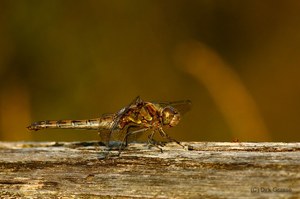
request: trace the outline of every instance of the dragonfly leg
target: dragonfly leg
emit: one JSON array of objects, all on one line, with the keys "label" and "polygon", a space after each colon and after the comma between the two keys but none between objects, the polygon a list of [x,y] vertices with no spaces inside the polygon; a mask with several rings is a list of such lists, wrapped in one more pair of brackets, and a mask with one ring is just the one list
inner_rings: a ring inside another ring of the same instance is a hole
[{"label": "dragonfly leg", "polygon": [[163,151],[161,147],[165,146],[164,145],[164,144],[153,139],[155,132],[154,130],[149,136],[148,134],[148,145],[150,146],[154,146],[159,149],[162,154],[163,152]]},{"label": "dragonfly leg", "polygon": [[125,142],[124,146],[127,147],[128,145],[128,136],[129,135],[125,136]]},{"label": "dragonfly leg", "polygon": [[119,150],[118,157],[121,153],[121,151],[125,148],[123,147],[127,147],[128,143],[128,136],[138,133],[143,132],[148,130],[146,127],[145,129],[141,129],[133,131],[128,131],[125,135],[120,145]]},{"label": "dragonfly leg", "polygon": [[176,143],[184,148],[184,147],[180,142],[175,139],[171,137],[161,129],[159,129],[159,132],[161,136],[172,142],[176,142]]},{"label": "dragonfly leg", "polygon": [[123,139],[119,147],[118,157],[119,156],[120,156],[122,150],[127,146],[127,142],[128,134],[126,134]]},{"label": "dragonfly leg", "polygon": [[153,137],[155,133],[155,131],[152,131],[152,133],[148,135],[148,144],[153,144],[154,139],[153,138]]},{"label": "dragonfly leg", "polygon": [[148,134],[148,143],[153,145],[157,145],[161,147],[164,147],[165,145],[165,143],[158,141],[157,141],[154,139],[153,139],[155,132],[154,130],[149,136]]}]

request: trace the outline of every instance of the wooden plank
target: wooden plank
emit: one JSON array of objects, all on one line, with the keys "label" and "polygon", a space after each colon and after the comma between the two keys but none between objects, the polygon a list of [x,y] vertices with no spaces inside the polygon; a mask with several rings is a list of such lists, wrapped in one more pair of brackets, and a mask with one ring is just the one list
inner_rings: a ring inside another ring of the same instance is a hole
[{"label": "wooden plank", "polygon": [[106,147],[98,145],[98,142],[0,142],[0,197],[57,198],[87,198],[91,197],[108,198],[200,198],[243,198],[281,197],[285,198],[292,197],[300,197],[300,143],[238,143],[216,142],[195,142],[181,143],[187,147],[183,148],[172,142],[166,145],[162,154],[154,147],[150,149],[143,143],[134,143],[122,152],[120,157],[112,157],[119,152],[113,149],[110,158],[103,159],[107,151]]}]

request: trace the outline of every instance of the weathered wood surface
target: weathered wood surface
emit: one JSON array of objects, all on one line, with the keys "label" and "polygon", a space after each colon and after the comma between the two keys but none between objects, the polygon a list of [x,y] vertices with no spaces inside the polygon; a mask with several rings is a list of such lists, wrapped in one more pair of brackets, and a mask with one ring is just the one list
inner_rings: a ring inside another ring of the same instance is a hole
[{"label": "weathered wood surface", "polygon": [[[164,153],[160,153],[156,148],[149,149],[146,144],[139,143],[131,144],[122,153],[120,157],[111,157],[107,159],[103,159],[107,149],[103,146],[98,146],[98,142],[0,142],[0,192],[1,198],[17,197],[30,198],[111,198],[141,198],[265,198],[272,198],[276,197],[287,198],[300,198],[300,143],[234,143],[212,142],[196,142],[182,143],[187,147],[184,149],[173,143],[167,144],[164,148]],[[112,155],[118,151],[111,151]]]}]

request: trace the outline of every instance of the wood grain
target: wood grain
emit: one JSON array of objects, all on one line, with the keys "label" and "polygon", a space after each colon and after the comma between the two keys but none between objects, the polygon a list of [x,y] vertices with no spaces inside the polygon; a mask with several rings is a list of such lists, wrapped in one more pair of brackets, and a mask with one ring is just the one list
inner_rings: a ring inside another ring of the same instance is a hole
[{"label": "wood grain", "polygon": [[106,147],[97,142],[0,142],[0,197],[47,198],[180,198],[245,198],[280,197],[285,198],[300,197],[300,143],[240,143],[218,142],[189,142],[181,143],[186,146],[183,148],[174,143],[169,143],[163,148],[164,152],[160,153],[158,149],[154,147],[149,149],[145,143],[133,143],[121,153],[120,157],[116,156],[118,150],[111,150],[109,158],[104,158],[108,152]]}]

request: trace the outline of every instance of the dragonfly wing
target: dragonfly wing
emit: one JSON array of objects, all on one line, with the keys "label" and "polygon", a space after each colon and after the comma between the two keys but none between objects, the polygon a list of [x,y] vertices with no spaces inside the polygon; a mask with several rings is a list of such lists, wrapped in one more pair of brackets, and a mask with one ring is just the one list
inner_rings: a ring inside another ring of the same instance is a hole
[{"label": "dragonfly wing", "polygon": [[102,142],[103,142],[108,146],[110,139],[111,141],[112,128],[114,124],[116,119],[116,115],[114,114],[103,114],[99,119],[99,126],[98,133],[100,137]]},{"label": "dragonfly wing", "polygon": [[109,142],[111,139],[111,130],[103,130],[105,129],[99,131],[99,135],[101,139],[102,142],[107,146],[109,146]]},{"label": "dragonfly wing", "polygon": [[120,129],[119,126],[120,121],[123,116],[127,113],[129,109],[135,107],[143,102],[139,96],[138,96],[128,105],[120,110],[115,114],[113,116],[113,120],[111,126],[111,128],[107,129],[99,129],[99,134],[102,141],[105,142],[106,145],[108,145],[110,141],[123,141],[125,136],[127,132],[126,128],[124,129]]},{"label": "dragonfly wing", "polygon": [[128,133],[128,136],[127,141],[129,142],[138,141],[140,137],[148,131],[148,128],[140,127],[136,126],[138,127],[130,127],[130,128],[127,133]]},{"label": "dragonfly wing", "polygon": [[112,129],[112,131],[115,131],[116,130],[121,118],[128,112],[128,110],[134,106],[139,105],[137,104],[143,103],[143,102],[139,96],[137,96],[130,104],[118,111],[117,115],[116,113],[116,119],[115,117],[114,123]]},{"label": "dragonfly wing", "polygon": [[138,140],[143,134],[147,129],[140,128],[136,127],[138,128],[129,128],[131,129],[127,131],[127,128],[126,128],[122,130],[108,131],[100,131],[99,134],[101,138],[101,142],[102,140],[106,145],[107,146],[112,146],[117,143],[123,142],[127,140],[127,143],[133,142]]},{"label": "dragonfly wing", "polygon": [[170,106],[174,107],[175,109],[179,111],[181,115],[183,115],[191,109],[191,101],[189,100],[180,100],[182,101],[166,102],[162,102],[156,103],[163,107]]}]

